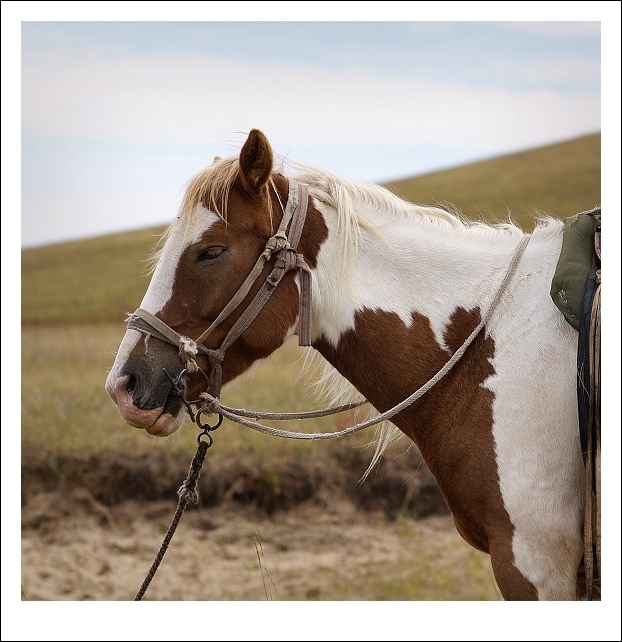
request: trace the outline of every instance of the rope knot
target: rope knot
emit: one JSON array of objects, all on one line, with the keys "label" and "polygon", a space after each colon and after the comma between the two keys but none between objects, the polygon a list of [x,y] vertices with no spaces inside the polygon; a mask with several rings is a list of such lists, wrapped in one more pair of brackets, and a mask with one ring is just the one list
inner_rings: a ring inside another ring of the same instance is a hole
[{"label": "rope knot", "polygon": [[206,392],[204,392],[199,395],[200,404],[199,402],[199,410],[204,413],[209,415],[214,414],[219,414],[221,409],[221,405],[219,399]]},{"label": "rope knot", "polygon": [[267,241],[263,254],[266,259],[269,259],[274,253],[289,249],[290,245],[284,231],[279,231]]},{"label": "rope knot", "polygon": [[222,364],[225,354],[224,350],[220,349],[215,350],[208,350],[206,351],[209,362],[211,366],[214,366]]},{"label": "rope knot", "polygon": [[[198,492],[196,488],[196,480],[193,484],[188,484],[184,483],[179,489],[177,493],[181,501],[185,503],[190,502],[197,505],[199,500],[199,496]],[[188,486],[193,485],[192,489]]]},{"label": "rope knot", "polygon": [[184,336],[180,336],[178,341],[179,345],[179,355],[186,366],[187,371],[190,373],[194,373],[198,371],[198,366],[194,358],[197,354],[198,350],[196,342],[189,338]]},{"label": "rope knot", "polygon": [[283,269],[285,273],[298,268],[298,258],[300,255],[293,249],[295,248],[288,247],[286,251],[279,254],[279,258],[283,259]]}]

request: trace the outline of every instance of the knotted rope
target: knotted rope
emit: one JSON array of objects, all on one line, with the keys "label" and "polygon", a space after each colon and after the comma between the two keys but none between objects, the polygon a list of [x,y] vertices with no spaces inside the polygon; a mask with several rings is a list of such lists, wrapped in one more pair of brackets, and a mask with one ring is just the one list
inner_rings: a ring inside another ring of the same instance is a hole
[{"label": "knotted rope", "polygon": [[208,449],[212,444],[211,437],[209,441],[202,441],[199,436],[199,441],[196,453],[193,459],[186,479],[178,491],[179,501],[173,518],[166,533],[160,548],[139,590],[134,598],[134,601],[141,601],[159,566],[174,534],[188,503],[198,504],[198,495],[197,488],[198,480],[203,463]]}]

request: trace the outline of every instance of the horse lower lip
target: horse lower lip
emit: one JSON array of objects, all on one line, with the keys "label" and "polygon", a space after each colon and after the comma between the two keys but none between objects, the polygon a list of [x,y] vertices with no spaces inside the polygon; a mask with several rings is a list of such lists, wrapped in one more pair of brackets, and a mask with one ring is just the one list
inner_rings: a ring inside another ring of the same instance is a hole
[{"label": "horse lower lip", "polygon": [[149,423],[144,420],[147,418],[126,416],[124,417],[125,421],[134,427],[144,430],[150,434],[157,436],[164,436],[169,434],[175,430],[178,426],[170,431],[170,426],[177,423],[181,414],[181,409],[183,405],[183,401],[178,396],[170,395],[157,417]]},{"label": "horse lower lip", "polygon": [[174,415],[163,411],[152,425],[147,427],[143,427],[147,433],[157,437],[165,437],[171,434],[177,430],[181,424],[183,420],[181,413]]}]

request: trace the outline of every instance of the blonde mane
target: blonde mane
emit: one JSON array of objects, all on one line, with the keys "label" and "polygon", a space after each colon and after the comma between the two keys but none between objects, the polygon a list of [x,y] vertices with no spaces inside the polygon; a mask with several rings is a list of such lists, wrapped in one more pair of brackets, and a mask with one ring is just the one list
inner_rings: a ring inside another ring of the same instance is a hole
[{"label": "blonde mane", "polygon": [[171,235],[178,232],[182,225],[186,230],[188,225],[195,214],[199,203],[216,213],[226,222],[227,218],[227,204],[230,190],[238,175],[240,170],[238,157],[231,157],[224,159],[216,158],[213,164],[195,174],[187,183],[182,201],[176,217],[162,234],[153,252],[148,261],[152,273],[161,255],[164,245]]},{"label": "blonde mane", "polygon": [[[480,226],[485,229],[502,228],[519,235],[523,232],[513,223],[500,223],[493,226],[485,222],[466,220],[455,206],[447,204],[442,207],[417,205],[406,201],[384,187],[377,184],[350,180],[315,165],[290,161],[276,155],[274,171],[287,175],[287,167],[294,171],[289,177],[306,185],[311,196],[335,211],[342,249],[343,268],[347,270],[347,264],[354,259],[361,228],[382,238],[372,219],[362,213],[368,210],[379,209],[406,220],[425,219],[429,224],[441,227],[458,228]],[[188,181],[177,216],[164,232],[150,261],[155,266],[167,239],[182,224],[187,225],[196,211],[197,204],[201,203],[219,215],[223,220],[227,221],[227,203],[230,190],[240,171],[238,156],[232,156],[224,159],[216,158],[213,164],[198,172]]]}]

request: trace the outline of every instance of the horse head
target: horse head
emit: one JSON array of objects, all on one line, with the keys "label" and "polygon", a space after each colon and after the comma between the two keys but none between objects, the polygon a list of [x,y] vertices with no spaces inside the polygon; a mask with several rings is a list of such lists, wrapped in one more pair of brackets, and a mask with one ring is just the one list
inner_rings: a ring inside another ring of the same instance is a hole
[{"label": "horse head", "polygon": [[[243,317],[261,288],[271,288],[266,282],[279,258],[278,247],[270,243],[283,218],[290,187],[285,176],[273,171],[274,156],[267,138],[259,130],[252,129],[237,158],[215,159],[212,165],[195,176],[190,182],[177,217],[165,232],[151,281],[139,309],[144,316],[170,329],[174,340],[166,340],[153,328],[129,324],[106,382],[106,390],[127,423],[158,436],[168,436],[182,424],[185,400],[197,399],[203,391],[218,395],[219,390],[209,390],[215,368],[219,369],[217,388],[243,373],[257,360],[268,356],[294,334],[299,310],[299,281],[291,264],[247,327]],[[223,342],[241,320],[243,329],[224,353]],[[189,367],[182,354],[189,341],[192,348]],[[257,276],[248,284],[248,277],[255,271]],[[248,291],[239,291],[246,282]]]}]

